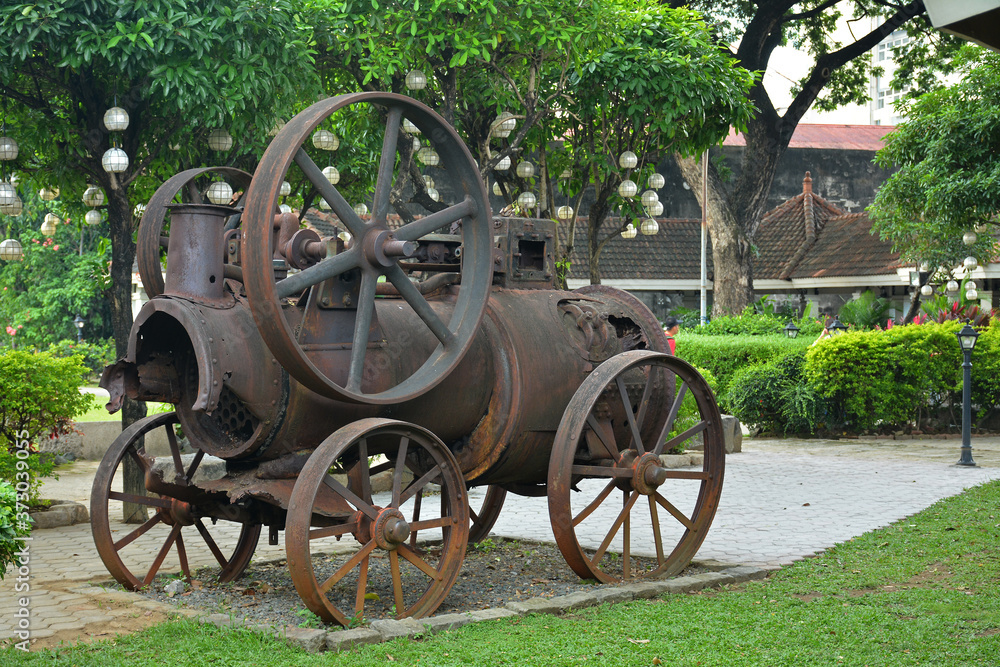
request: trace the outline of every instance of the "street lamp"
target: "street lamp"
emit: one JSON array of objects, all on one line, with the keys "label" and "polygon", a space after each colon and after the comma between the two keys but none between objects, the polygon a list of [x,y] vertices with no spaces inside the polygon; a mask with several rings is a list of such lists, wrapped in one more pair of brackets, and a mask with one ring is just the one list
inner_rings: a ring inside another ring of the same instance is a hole
[{"label": "street lamp", "polygon": [[789,321],[783,329],[784,333],[788,338],[792,339],[796,338],[800,330],[792,321]]},{"label": "street lamp", "polygon": [[972,457],[971,444],[971,355],[980,334],[967,321],[964,327],[956,334],[964,355],[963,368],[963,411],[961,457],[956,466],[978,467]]},{"label": "street lamp", "polygon": [[847,331],[848,327],[841,323],[838,318],[835,317],[832,323],[828,325],[827,329],[830,331],[831,335],[838,335],[843,333]]},{"label": "street lamp", "polygon": [[76,315],[73,322],[77,329],[77,339],[78,345],[82,340],[82,329],[84,328],[85,322],[79,315]]}]

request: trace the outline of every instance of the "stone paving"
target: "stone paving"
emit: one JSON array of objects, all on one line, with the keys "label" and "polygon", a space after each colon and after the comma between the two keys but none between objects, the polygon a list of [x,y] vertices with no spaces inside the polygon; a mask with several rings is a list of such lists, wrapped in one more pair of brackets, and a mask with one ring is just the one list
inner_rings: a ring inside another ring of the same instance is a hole
[{"label": "stone paving", "polygon": [[[957,440],[868,441],[833,441],[747,440],[742,453],[729,456],[720,506],[710,532],[696,558],[729,564],[776,568],[821,551],[833,545],[915,513],[938,500],[1000,476],[1000,438],[976,438],[973,451],[980,468],[958,468],[951,465],[959,458]],[[30,591],[17,591],[17,572],[9,572],[0,586],[0,639],[13,637],[18,624],[19,598],[29,596],[31,638],[40,639],[64,631],[79,631],[89,624],[116,625],[125,615],[152,614],[157,603],[135,602],[133,598],[82,584],[110,579],[95,549],[89,524],[35,531],[30,547]],[[544,541],[553,541],[545,498],[509,497],[493,532],[501,536]],[[47,482],[42,495],[89,503],[90,485],[98,463],[82,460],[58,481]],[[215,562],[202,541],[193,537],[184,539],[193,568]],[[682,508],[691,501],[696,486],[678,480],[668,497]],[[284,557],[283,545],[268,546],[266,532],[254,557],[256,561]],[[163,536],[145,534],[136,551],[148,553],[163,542]],[[235,544],[235,531],[220,524],[212,528],[220,543]],[[603,533],[580,536],[581,541],[599,542]],[[176,561],[166,561],[164,570],[177,570]],[[115,525],[114,530],[130,532],[134,527]],[[633,536],[642,529],[637,519]],[[633,552],[642,551],[633,539]]]}]

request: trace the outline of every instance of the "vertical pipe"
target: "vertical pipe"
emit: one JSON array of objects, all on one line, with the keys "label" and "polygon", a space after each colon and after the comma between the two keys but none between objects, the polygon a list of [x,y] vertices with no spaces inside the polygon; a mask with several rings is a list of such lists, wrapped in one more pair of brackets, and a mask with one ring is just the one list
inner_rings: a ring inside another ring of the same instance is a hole
[{"label": "vertical pipe", "polygon": [[708,150],[706,149],[702,156],[702,208],[700,262],[700,324],[704,327],[707,323],[707,244],[708,226],[707,222],[708,208]]},{"label": "vertical pipe", "polygon": [[978,466],[972,458],[971,443],[971,370],[972,366],[971,361],[971,350],[967,349],[963,349],[964,356],[963,369],[963,412],[961,458],[956,464],[962,466]]}]

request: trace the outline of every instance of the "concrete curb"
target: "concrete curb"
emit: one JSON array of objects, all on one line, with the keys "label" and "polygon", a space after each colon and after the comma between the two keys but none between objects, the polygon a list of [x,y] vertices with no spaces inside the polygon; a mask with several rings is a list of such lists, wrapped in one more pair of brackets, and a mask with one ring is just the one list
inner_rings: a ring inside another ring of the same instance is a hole
[{"label": "concrete curb", "polygon": [[90,523],[90,517],[87,509],[82,503],[66,500],[52,500],[48,509],[28,513],[33,521],[33,530],[54,528],[73,525],[79,523]]}]

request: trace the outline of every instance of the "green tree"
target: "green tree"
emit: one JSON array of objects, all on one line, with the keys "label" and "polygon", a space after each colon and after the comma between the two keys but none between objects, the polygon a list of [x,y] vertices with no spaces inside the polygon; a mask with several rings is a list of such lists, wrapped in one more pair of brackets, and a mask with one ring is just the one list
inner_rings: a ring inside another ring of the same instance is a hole
[{"label": "green tree", "polygon": [[[752,89],[751,98],[758,112],[749,120],[739,175],[728,185],[715,167],[710,169],[708,206],[715,272],[713,294],[713,314],[738,314],[753,301],[753,268],[754,245],[780,158],[805,112],[813,105],[828,110],[849,102],[868,102],[868,75],[876,71],[867,53],[896,29],[906,30],[915,41],[894,53],[902,62],[894,80],[923,86],[935,78],[930,74],[932,67],[948,68],[942,56],[957,48],[958,40],[932,30],[922,2],[900,2],[889,0],[721,0],[669,0],[672,6],[686,5],[703,12],[716,24],[720,43],[731,44],[741,67],[754,72],[767,70],[775,47],[791,44],[808,53],[815,59],[807,75],[798,83],[788,108],[781,114],[759,80]],[[676,156],[677,165],[701,201],[701,171],[697,159]],[[833,37],[834,28],[841,17],[851,17],[854,40],[843,44]]]},{"label": "green tree", "polygon": [[[869,212],[881,237],[891,241],[903,259],[951,268],[970,255],[985,260],[994,256],[998,249],[994,232],[997,225],[996,213],[1000,208],[1000,55],[976,46],[965,46],[959,61],[963,79],[953,86],[939,88],[907,103],[905,121],[886,137],[885,145],[876,156],[876,162],[885,167],[898,167],[898,171],[881,187]],[[970,246],[963,242],[963,237],[970,232],[978,238]]]}]

